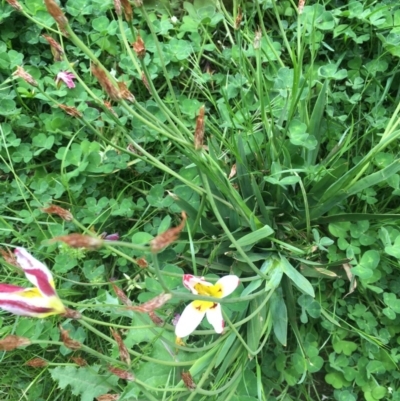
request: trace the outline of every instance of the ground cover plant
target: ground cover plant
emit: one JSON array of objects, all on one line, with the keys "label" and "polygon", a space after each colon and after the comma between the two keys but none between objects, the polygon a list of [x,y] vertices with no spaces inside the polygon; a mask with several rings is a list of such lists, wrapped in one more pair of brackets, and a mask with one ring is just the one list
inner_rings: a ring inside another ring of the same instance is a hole
[{"label": "ground cover plant", "polygon": [[[51,0],[10,0],[0,3],[0,240],[2,248],[0,298],[0,400],[230,400],[234,401],[277,400],[400,400],[399,382],[400,284],[399,273],[400,217],[399,104],[400,8],[397,1],[338,1],[300,2],[267,0],[170,2],[74,0],[58,3]],[[220,325],[219,310],[225,321],[225,329]]]}]

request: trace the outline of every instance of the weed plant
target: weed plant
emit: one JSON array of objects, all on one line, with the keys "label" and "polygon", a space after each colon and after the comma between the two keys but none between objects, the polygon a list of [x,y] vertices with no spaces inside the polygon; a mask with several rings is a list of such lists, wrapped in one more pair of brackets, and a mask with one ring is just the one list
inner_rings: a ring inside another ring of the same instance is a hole
[{"label": "weed plant", "polygon": [[[22,245],[51,268],[64,304],[82,313],[80,320],[56,316],[42,320],[14,316],[5,312],[0,315],[0,336],[17,335],[30,339],[31,345],[0,354],[0,400],[66,401],[117,400],[181,401],[400,400],[399,382],[400,284],[399,176],[400,98],[400,7],[397,0],[292,2],[287,0],[163,2],[94,0],[68,0],[59,6],[51,0],[8,0],[0,4],[0,242],[4,249]],[[188,302],[202,297],[191,295],[182,285],[182,274],[202,275],[212,282],[229,273],[240,277],[240,285],[231,296],[220,300],[227,328],[221,336],[206,322],[183,342],[175,340],[174,323]],[[48,240],[74,232],[98,237],[103,233],[119,233],[120,240],[95,250],[77,249]],[[172,299],[150,314],[129,310],[120,301],[113,285],[124,290],[133,305],[140,305],[166,292]],[[155,237],[179,223],[182,210],[188,216],[179,240],[154,253],[148,245]],[[10,261],[2,260],[1,282],[24,285]],[[74,219],[65,221],[42,210],[52,203],[70,211]],[[72,83],[56,77],[65,71],[74,75]],[[58,325],[78,344],[66,342]],[[121,357],[121,340],[130,356]],[[20,67],[33,78],[23,79]]]}]

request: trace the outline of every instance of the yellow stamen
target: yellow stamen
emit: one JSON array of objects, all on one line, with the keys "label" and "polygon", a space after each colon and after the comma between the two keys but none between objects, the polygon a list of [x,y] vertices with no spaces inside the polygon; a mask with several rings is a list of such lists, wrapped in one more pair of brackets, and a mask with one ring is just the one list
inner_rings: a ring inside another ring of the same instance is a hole
[{"label": "yellow stamen", "polygon": [[214,305],[217,305],[213,302],[196,300],[192,303],[196,310],[203,313],[204,312],[214,307]]},{"label": "yellow stamen", "polygon": [[31,288],[33,289],[25,290],[20,292],[20,295],[25,298],[43,298],[43,296],[40,291],[36,288]]},{"label": "yellow stamen", "polygon": [[220,284],[216,284],[212,286],[207,286],[201,283],[198,283],[194,285],[194,289],[196,290],[199,295],[217,297],[217,298],[221,298],[223,293],[222,290],[222,285]]}]

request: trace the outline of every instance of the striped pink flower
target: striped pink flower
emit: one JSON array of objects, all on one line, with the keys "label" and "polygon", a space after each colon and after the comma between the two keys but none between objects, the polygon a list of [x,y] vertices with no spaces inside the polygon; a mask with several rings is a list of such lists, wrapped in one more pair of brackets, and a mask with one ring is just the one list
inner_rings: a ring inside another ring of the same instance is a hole
[{"label": "striped pink flower", "polygon": [[26,288],[9,284],[0,283],[0,308],[17,315],[42,318],[57,314],[63,314],[66,310],[56,292],[52,275],[49,269],[42,263],[29,254],[25,248],[16,248],[14,252],[18,263],[23,270],[27,279],[36,287]]}]

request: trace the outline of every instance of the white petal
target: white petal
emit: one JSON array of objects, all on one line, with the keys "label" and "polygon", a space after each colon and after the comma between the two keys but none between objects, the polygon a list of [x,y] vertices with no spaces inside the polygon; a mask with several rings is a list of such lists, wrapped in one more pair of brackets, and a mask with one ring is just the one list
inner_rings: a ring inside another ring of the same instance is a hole
[{"label": "white petal", "polygon": [[179,320],[175,328],[175,332],[176,336],[182,338],[187,336],[193,332],[201,322],[206,312],[202,312],[198,310],[194,307],[193,302],[187,305],[179,319]]},{"label": "white petal", "polygon": [[210,309],[207,310],[206,314],[208,322],[212,325],[215,331],[219,334],[223,332],[224,324],[224,322],[221,309],[221,305],[217,303],[216,303],[214,307]]},{"label": "white petal", "polygon": [[198,277],[188,274],[184,274],[183,277],[183,285],[194,294],[197,295],[198,293],[194,287],[195,285],[200,283],[201,284],[205,286],[210,286],[214,285],[206,281],[202,278]]},{"label": "white petal", "polygon": [[228,275],[219,279],[216,284],[220,284],[222,289],[222,293],[221,297],[225,297],[231,294],[238,286],[240,282],[239,278],[235,275]]}]

